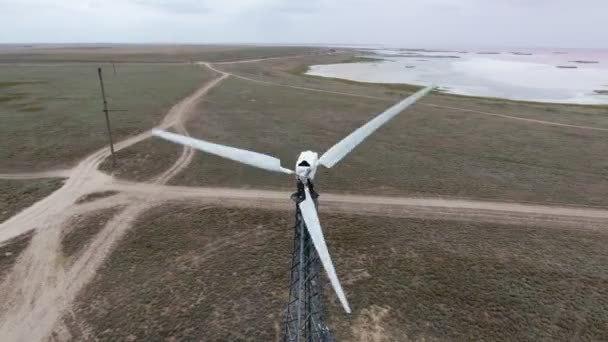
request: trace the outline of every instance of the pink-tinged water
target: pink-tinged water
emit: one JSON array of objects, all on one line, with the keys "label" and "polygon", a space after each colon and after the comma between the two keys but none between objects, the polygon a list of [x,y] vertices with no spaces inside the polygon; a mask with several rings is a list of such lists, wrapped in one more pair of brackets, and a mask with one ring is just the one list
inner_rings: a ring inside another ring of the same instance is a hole
[{"label": "pink-tinged water", "polygon": [[[495,97],[530,101],[593,104],[608,104],[608,95],[599,94],[598,91],[608,91],[608,50],[574,49],[510,49],[505,51],[488,49],[465,52],[460,51],[450,52],[414,52],[428,57],[405,57],[410,51],[380,49],[374,51],[383,62],[321,65],[311,67],[309,74],[320,76],[344,78],[357,81],[387,83],[404,83],[425,85],[434,84],[451,93],[467,95]],[[532,53],[532,55],[516,55],[511,52]],[[594,61],[599,63],[576,63],[572,61]],[[498,54],[478,54],[478,52],[501,52]],[[440,56],[456,56],[460,58],[435,58]],[[578,68],[558,68],[558,66],[575,66]]]}]

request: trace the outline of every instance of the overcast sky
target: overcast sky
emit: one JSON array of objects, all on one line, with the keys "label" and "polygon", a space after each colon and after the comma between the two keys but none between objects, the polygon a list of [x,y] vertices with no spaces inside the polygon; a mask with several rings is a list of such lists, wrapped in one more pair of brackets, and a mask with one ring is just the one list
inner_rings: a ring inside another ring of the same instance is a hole
[{"label": "overcast sky", "polygon": [[41,42],[112,42],[143,43],[159,42],[194,43],[305,43],[386,44],[402,46],[437,47],[573,47],[608,48],[608,0],[350,0],[75,0],[0,0],[0,43]]}]

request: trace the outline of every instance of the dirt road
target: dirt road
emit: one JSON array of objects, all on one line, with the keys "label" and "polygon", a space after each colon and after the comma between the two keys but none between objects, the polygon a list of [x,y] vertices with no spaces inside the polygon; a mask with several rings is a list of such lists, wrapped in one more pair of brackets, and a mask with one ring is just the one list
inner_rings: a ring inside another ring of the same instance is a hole
[{"label": "dirt road", "polygon": [[[35,231],[31,243],[19,257],[14,267],[0,284],[0,336],[6,341],[44,341],[53,333],[56,340],[70,339],[61,320],[80,291],[94,276],[115,245],[143,212],[156,205],[169,201],[183,200],[222,205],[279,209],[292,209],[288,192],[244,189],[178,187],[164,185],[190,164],[194,151],[185,147],[176,163],[159,175],[150,183],[135,183],[118,180],[97,170],[100,163],[109,156],[109,148],[103,148],[84,159],[73,169],[31,174],[0,174],[1,179],[29,179],[43,177],[67,177],[63,187],[0,225],[0,245],[13,238],[29,231]],[[456,199],[392,197],[329,194],[321,194],[321,213],[326,211],[352,213],[363,215],[384,215],[492,222],[537,224],[598,229],[603,229],[608,221],[608,210],[593,208],[574,208],[526,204],[460,200]],[[61,254],[62,231],[74,215],[83,215],[93,211],[118,205],[123,205],[121,209],[90,242],[71,264],[67,264]],[[172,107],[157,128],[172,128],[183,134],[188,134],[183,122],[198,102],[211,90],[231,75],[206,63],[201,65],[217,72],[218,76]],[[109,190],[119,191],[117,195],[83,204],[74,204],[82,195]],[[149,131],[116,143],[115,149],[120,150],[150,137]],[[317,89],[289,86],[297,89],[327,92]],[[360,96],[346,93],[335,93],[341,95]],[[244,78],[256,82],[273,83]]]}]

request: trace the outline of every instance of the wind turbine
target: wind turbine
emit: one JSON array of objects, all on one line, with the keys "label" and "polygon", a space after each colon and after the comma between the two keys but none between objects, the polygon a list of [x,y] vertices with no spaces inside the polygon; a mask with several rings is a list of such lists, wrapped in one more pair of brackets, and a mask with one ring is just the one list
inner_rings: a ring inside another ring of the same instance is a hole
[{"label": "wind turbine", "polygon": [[238,162],[270,171],[288,174],[295,174],[298,188],[297,196],[301,199],[297,201],[297,208],[320,260],[334,290],[342,306],[347,313],[352,312],[337,275],[327,247],[317,213],[316,199],[317,195],[313,188],[313,182],[318,166],[322,165],[327,168],[331,168],[381,126],[413,104],[431,91],[434,87],[430,86],[421,90],[392,106],[353,132],[328,150],[319,158],[318,153],[311,151],[301,152],[293,170],[282,167],[280,160],[269,155],[214,143],[161,130],[152,130],[154,135],[172,142],[189,146],[196,149]]}]

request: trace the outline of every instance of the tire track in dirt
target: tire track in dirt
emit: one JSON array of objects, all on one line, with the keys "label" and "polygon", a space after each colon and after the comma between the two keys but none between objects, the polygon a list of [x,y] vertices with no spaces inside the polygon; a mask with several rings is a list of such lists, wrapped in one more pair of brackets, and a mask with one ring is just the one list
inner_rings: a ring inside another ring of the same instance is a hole
[{"label": "tire track in dirt", "polygon": [[[200,89],[191,100],[179,107],[177,114],[170,113],[166,116],[171,119],[166,123],[173,125],[176,132],[188,136],[190,136],[185,126],[188,115],[192,113],[197,103],[206,93],[228,77],[228,74],[220,72],[220,77],[212,81],[205,87]],[[194,155],[194,150],[192,147],[183,145],[182,149],[182,153],[176,162],[167,170],[151,181],[156,184],[165,184],[190,164]]]},{"label": "tire track in dirt", "polygon": [[[165,171],[161,174],[153,178],[151,182],[155,184],[164,184],[166,183],[184,169],[190,164],[192,160],[194,155],[194,151],[192,147],[183,145],[182,150],[180,156],[170,168]],[[175,126],[176,132],[186,136],[190,136],[185,127],[181,124]]]},{"label": "tire track in dirt", "polygon": [[[61,232],[63,227],[74,214],[83,214],[92,207],[101,208],[100,202],[112,206],[118,202],[116,197],[94,202],[84,205],[74,207],[74,202],[83,195],[105,188],[113,179],[97,170],[102,161],[109,156],[109,148],[103,148],[86,158],[70,171],[68,179],[62,188],[0,225],[0,243],[33,228],[36,232],[30,244],[18,259],[10,274],[0,285],[0,335],[4,339],[12,341],[41,341],[47,339],[55,329],[61,330],[63,326],[60,322],[79,292],[94,276],[96,272],[112,249],[140,215],[155,204],[154,197],[138,198],[112,218],[85,248],[81,254],[70,267],[61,262]],[[158,127],[164,129],[177,125],[177,130],[185,132],[182,120],[193,108],[199,99],[228,76],[222,72],[221,76],[209,82],[171,108],[167,115]],[[163,184],[189,164],[193,152],[185,149],[178,161],[159,177],[156,184]],[[117,143],[115,149],[120,150],[150,137],[150,130]],[[128,194],[122,194],[118,198],[124,197]]]}]

